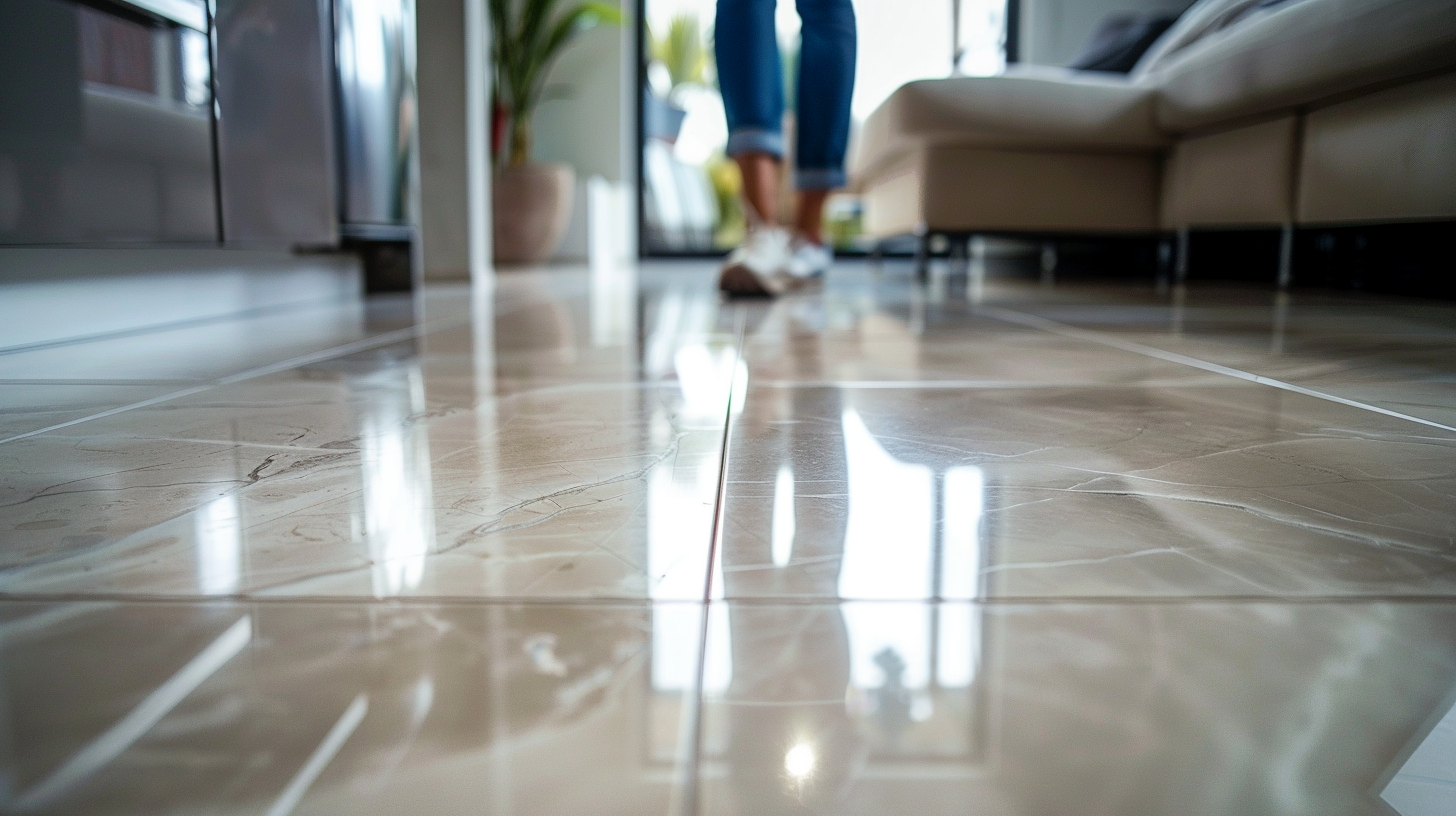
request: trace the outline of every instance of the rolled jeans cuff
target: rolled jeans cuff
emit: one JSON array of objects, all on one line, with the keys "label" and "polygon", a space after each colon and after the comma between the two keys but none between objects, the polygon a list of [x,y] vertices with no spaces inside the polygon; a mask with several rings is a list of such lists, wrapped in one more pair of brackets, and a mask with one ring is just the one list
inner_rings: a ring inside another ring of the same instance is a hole
[{"label": "rolled jeans cuff", "polygon": [[781,132],[755,128],[745,128],[736,130],[730,134],[725,151],[729,156],[736,156],[747,153],[767,153],[782,158],[785,150],[784,138]]},{"label": "rolled jeans cuff", "polygon": [[847,175],[844,169],[838,168],[797,168],[794,175],[795,189],[802,190],[832,190],[844,187],[847,183]]}]

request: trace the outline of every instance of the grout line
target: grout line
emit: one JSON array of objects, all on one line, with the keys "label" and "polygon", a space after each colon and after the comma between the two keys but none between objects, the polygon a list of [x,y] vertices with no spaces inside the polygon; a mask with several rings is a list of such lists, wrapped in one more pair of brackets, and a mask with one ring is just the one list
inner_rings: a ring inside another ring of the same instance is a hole
[{"label": "grout line", "polygon": [[26,439],[94,420],[160,404],[207,391],[220,386],[232,384],[354,353],[417,338],[434,331],[467,323],[470,318],[456,318],[419,325],[384,333],[342,345],[328,348],[208,381],[198,385],[128,404],[24,433],[0,439],[0,444]]},{"label": "grout line", "polygon": [[708,651],[709,621],[712,611],[712,589],[716,572],[714,567],[721,543],[726,503],[726,477],[733,423],[734,394],[737,389],[737,370],[742,357],[746,330],[746,310],[739,306],[735,315],[734,365],[729,378],[727,396],[725,400],[723,434],[720,450],[720,459],[703,594],[701,598],[698,649],[691,703],[688,718],[690,731],[688,739],[689,753],[682,797],[688,816],[697,816],[701,809],[699,782],[701,773],[706,665]]},{"label": "grout line", "polygon": [[1113,606],[1259,605],[1297,606],[1395,604],[1426,605],[1456,605],[1456,591],[1445,594],[1310,595],[1306,596],[1280,595],[1168,595],[1124,596],[1110,595],[1022,596],[987,598],[905,598],[897,599],[875,598],[835,598],[746,596],[724,598],[724,602],[739,606],[779,606],[898,605],[947,606],[966,605],[982,607]]},{"label": "grout line", "polygon": [[[0,609],[8,605],[72,604],[150,606],[236,607],[242,605],[268,607],[368,606],[378,608],[542,606],[649,610],[656,607],[706,606],[701,601],[684,599],[581,598],[541,596],[401,596],[378,598],[371,595],[343,596],[316,596],[183,595],[106,593],[0,593]],[[1295,606],[1393,604],[1420,605],[1456,605],[1456,590],[1443,593],[1375,593],[1364,595],[1226,595],[1208,594],[1131,596],[1121,595],[1009,596],[986,598],[848,598],[828,596],[726,596],[714,602],[736,606],[772,606],[909,605],[938,606],[970,605],[980,607],[1095,606],[1280,605]],[[9,626],[17,625],[28,630],[47,621],[38,614],[0,625],[0,636],[11,634]],[[57,620],[70,617],[59,613]]]},{"label": "grout line", "polygon": [[1116,388],[1153,388],[1164,389],[1213,387],[1210,382],[1198,380],[1150,379],[1089,381],[967,380],[830,380],[757,380],[754,384],[756,388],[794,389],[801,388],[829,388],[867,390],[1021,390],[1066,389],[1082,390]]},{"label": "grout line", "polygon": [[1008,322],[1041,329],[1050,333],[1094,343],[1263,385],[1391,417],[1450,432],[1456,432],[1455,427],[1300,386],[1192,357],[1113,337],[1103,333],[1080,329],[1042,317],[999,307],[981,307],[977,312]]},{"label": "grout line", "polygon": [[45,632],[51,627],[96,611],[113,609],[119,605],[114,602],[82,602],[60,605],[52,605],[47,609],[18,618],[0,623],[0,643],[10,646]]},{"label": "grout line", "polygon": [[48,426],[28,432],[0,439],[0,444],[21,440],[91,421],[146,407],[203,392],[215,387],[215,382],[187,388],[106,410],[93,414]]},{"label": "grout line", "polygon": [[53,378],[47,379],[8,379],[0,378],[0,386],[124,386],[141,387],[148,386],[185,385],[208,382],[204,379],[194,378],[82,379]]},{"label": "grout line", "polygon": [[[720,449],[720,459],[714,510],[711,527],[708,569],[701,601],[706,604],[712,601],[711,592],[714,574],[713,559],[717,552],[721,538],[726,501],[727,471],[732,428],[732,418],[734,407],[733,397],[737,386],[737,367],[742,358],[743,342],[746,331],[746,311],[740,307],[735,316],[735,356],[734,369],[729,379],[727,398],[725,402],[723,433]],[[744,394],[748,393],[745,380]]]},{"label": "grout line", "polygon": [[358,303],[357,299],[350,297],[329,297],[314,300],[260,307],[229,313],[111,331],[29,343],[12,346],[0,347],[0,356],[36,351],[113,339],[120,339],[232,321],[318,308],[333,304],[340,305]]},{"label": "grout line", "polygon": [[[9,604],[111,603],[116,604],[222,606],[251,605],[266,606],[323,606],[363,604],[372,606],[409,608],[421,606],[568,606],[636,608],[699,606],[702,602],[695,599],[673,599],[548,596],[528,596],[424,595],[377,597],[372,595],[289,595],[225,594],[211,595],[187,594],[104,592],[24,592],[0,591],[0,606]],[[0,637],[5,634],[7,624],[0,624]]]}]

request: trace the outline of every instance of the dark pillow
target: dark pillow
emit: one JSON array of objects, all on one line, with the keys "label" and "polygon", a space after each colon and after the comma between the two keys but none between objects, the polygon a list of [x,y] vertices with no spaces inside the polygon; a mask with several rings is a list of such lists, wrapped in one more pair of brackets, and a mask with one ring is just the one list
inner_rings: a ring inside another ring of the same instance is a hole
[{"label": "dark pillow", "polygon": [[1176,20],[1176,16],[1153,14],[1119,13],[1110,16],[1103,21],[1083,46],[1081,51],[1067,67],[1080,70],[1123,73],[1129,72],[1141,57]]}]

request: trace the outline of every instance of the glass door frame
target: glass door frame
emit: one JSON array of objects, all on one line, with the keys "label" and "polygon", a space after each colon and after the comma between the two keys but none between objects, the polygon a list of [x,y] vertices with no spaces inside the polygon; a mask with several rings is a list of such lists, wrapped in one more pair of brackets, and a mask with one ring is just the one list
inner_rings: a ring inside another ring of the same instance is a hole
[{"label": "glass door frame", "polygon": [[[634,151],[632,160],[635,190],[635,217],[637,255],[639,259],[704,258],[718,258],[724,254],[719,250],[667,250],[650,248],[647,241],[646,198],[646,178],[643,158],[646,146],[645,107],[644,96],[648,81],[649,58],[647,54],[647,0],[623,0],[623,5],[632,2],[632,44],[635,62],[633,97],[633,137]],[[1007,65],[1019,62],[1021,0],[1005,0],[1005,34],[1003,46]],[[863,253],[846,253],[836,250],[836,254],[854,255]]]}]

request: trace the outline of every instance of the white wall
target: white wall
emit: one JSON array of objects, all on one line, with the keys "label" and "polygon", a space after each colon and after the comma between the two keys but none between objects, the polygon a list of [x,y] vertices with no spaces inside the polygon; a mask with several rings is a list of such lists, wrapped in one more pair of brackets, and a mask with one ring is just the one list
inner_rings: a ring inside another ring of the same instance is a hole
[{"label": "white wall", "polygon": [[1076,56],[1082,45],[1103,19],[1116,12],[1166,12],[1177,14],[1192,4],[1192,0],[1021,0],[1020,62],[1048,65],[1064,65]]},{"label": "white wall", "polygon": [[[554,260],[577,261],[587,260],[590,229],[588,223],[588,184],[593,177],[601,177],[619,190],[615,201],[631,202],[630,190],[636,174],[636,110],[633,90],[637,72],[633,58],[635,3],[630,0],[612,0],[630,17],[620,26],[601,25],[581,36],[564,51],[548,78],[552,91],[561,95],[542,103],[534,121],[534,160],[568,163],[577,173],[576,197],[571,224]],[[616,211],[595,213],[593,217],[631,228],[631,219]],[[632,243],[628,253],[636,254]]]},{"label": "white wall", "polygon": [[[626,68],[631,66],[632,22],[629,18],[622,26],[601,25],[581,36],[565,50],[549,76],[548,83],[552,90],[562,92],[565,96],[543,102],[537,112],[534,127],[536,160],[564,162],[573,166],[582,178],[599,175],[615,183],[632,177],[632,165],[628,164],[628,142],[633,131],[631,118],[635,113]],[[635,5],[628,0],[624,12],[632,15]]]},{"label": "white wall", "polygon": [[[470,95],[488,93],[489,84],[482,65],[470,65],[475,50],[485,48],[488,36],[482,21],[477,31],[466,21],[471,18],[483,18],[483,0],[417,0],[416,9],[419,116],[420,238],[424,280],[471,280],[472,267],[482,267],[481,258],[489,258],[488,248],[471,245],[489,241],[488,214],[480,202],[472,203],[471,180],[488,195],[489,177],[486,154],[471,156],[471,140],[486,138],[483,123],[471,121]],[[480,277],[486,270],[476,268],[474,277]]]}]

